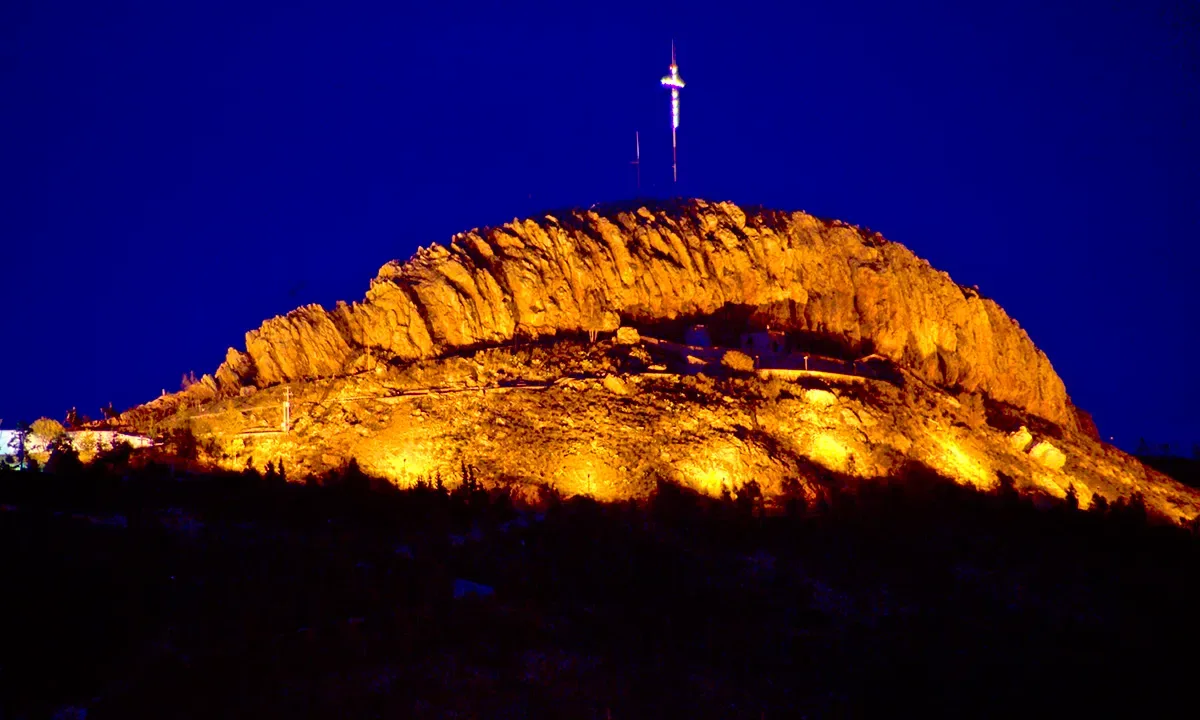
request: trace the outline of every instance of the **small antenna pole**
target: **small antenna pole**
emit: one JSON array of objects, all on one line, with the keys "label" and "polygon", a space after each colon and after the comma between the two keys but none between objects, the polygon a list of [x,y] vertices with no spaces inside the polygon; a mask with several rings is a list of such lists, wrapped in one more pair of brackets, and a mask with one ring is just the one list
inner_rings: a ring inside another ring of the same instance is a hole
[{"label": "small antenna pole", "polygon": [[636,173],[636,185],[639,197],[640,195],[640,142],[639,131],[635,131],[635,159],[631,164],[635,165]]}]

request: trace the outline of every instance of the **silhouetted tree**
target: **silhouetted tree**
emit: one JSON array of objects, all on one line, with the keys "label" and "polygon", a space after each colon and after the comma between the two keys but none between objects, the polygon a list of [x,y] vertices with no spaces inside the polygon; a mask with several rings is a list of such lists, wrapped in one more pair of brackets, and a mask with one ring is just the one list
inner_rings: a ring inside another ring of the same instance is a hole
[{"label": "silhouetted tree", "polygon": [[99,452],[93,461],[94,465],[110,473],[116,473],[125,472],[130,468],[134,449],[127,441],[119,440],[109,448]]},{"label": "silhouetted tree", "polygon": [[337,483],[344,489],[352,492],[363,493],[370,491],[370,478],[361,469],[356,459],[351,458],[341,473]]},{"label": "silhouetted tree", "polygon": [[28,436],[31,431],[31,427],[29,423],[23,421],[17,423],[15,437],[11,442],[13,447],[0,449],[6,453],[10,451],[16,455],[17,459],[17,469],[26,469],[27,463],[27,440]]},{"label": "silhouetted tree", "polygon": [[[668,479],[655,477],[655,489],[650,500],[650,512],[656,518],[667,523],[676,524],[690,520],[698,515],[698,506],[696,493]],[[723,489],[723,497],[729,497],[727,489]]]},{"label": "silhouetted tree", "polygon": [[793,477],[789,476],[784,478],[782,488],[784,499],[785,511],[788,516],[793,518],[801,516],[806,509],[806,502],[801,484]]},{"label": "silhouetted tree", "polygon": [[175,428],[166,433],[162,439],[163,445],[166,452],[176,458],[189,461],[197,459],[199,455],[199,445],[196,437],[190,426],[184,426]]},{"label": "silhouetted tree", "polygon": [[753,517],[762,500],[762,494],[761,489],[756,480],[751,479],[743,485],[737,496],[737,505],[739,514],[745,517]]},{"label": "silhouetted tree", "polygon": [[1146,522],[1146,510],[1143,495],[1139,492],[1135,492],[1129,498],[1121,497],[1111,505],[1110,516],[1121,523],[1128,525],[1140,525]]},{"label": "silhouetted tree", "polygon": [[817,491],[816,501],[814,507],[815,512],[819,515],[824,516],[828,514],[831,508],[831,505],[828,488],[822,488]]},{"label": "silhouetted tree", "polygon": [[1147,519],[1147,512],[1144,497],[1141,492],[1134,492],[1130,497],[1127,506],[1130,521],[1137,524],[1144,524]]},{"label": "silhouetted tree", "polygon": [[460,467],[460,483],[450,495],[470,507],[479,507],[486,506],[488,502],[488,494],[478,476],[476,468],[463,462]]},{"label": "silhouetted tree", "polygon": [[1020,499],[1019,492],[1016,490],[1014,478],[1001,471],[997,471],[997,476],[998,484],[996,490],[996,496],[1000,500],[1002,505],[1012,506],[1018,504]]},{"label": "silhouetted tree", "polygon": [[75,448],[69,435],[65,433],[60,435],[51,442],[49,456],[46,466],[46,470],[57,475],[75,475],[83,470],[83,465],[78,452]]},{"label": "silhouetted tree", "polygon": [[1068,509],[1073,510],[1078,510],[1079,506],[1079,502],[1076,489],[1073,483],[1071,483],[1066,491],[1065,502]]}]

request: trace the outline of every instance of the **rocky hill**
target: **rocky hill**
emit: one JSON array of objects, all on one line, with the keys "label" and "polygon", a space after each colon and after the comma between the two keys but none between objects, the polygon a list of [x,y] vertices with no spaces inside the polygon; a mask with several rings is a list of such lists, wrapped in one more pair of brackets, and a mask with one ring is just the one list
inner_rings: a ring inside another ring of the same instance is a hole
[{"label": "rocky hill", "polygon": [[1026,334],[997,304],[959,285],[902,246],[840,222],[826,222],[807,214],[746,210],[731,204],[696,201],[652,208],[573,211],[455,235],[448,247],[433,245],[405,263],[393,261],[380,270],[363,301],[326,310],[313,304],[269,321],[247,335],[245,352],[232,351],[215,376],[220,387],[255,386],[345,374],[366,353],[402,360],[434,357],[455,349],[586,330],[611,331],[623,323],[652,323],[684,317],[705,317],[731,306],[751,307],[781,330],[813,331],[904,363],[921,377],[936,384],[980,391],[1066,426],[1076,427],[1076,418],[1060,377]]},{"label": "rocky hill", "polygon": [[[612,498],[643,496],[662,478],[717,494],[753,479],[775,496],[795,491],[814,498],[822,484],[892,476],[915,463],[983,488],[1011,479],[1021,488],[1063,498],[1074,487],[1082,504],[1141,493],[1153,510],[1181,522],[1200,514],[1200,496],[1098,441],[1086,415],[1076,410],[1048,359],[1002,308],[877,233],[816,217],[693,200],[645,206],[570,211],[455,235],[448,247],[436,245],[382,268],[360,303],[303,307],[247,333],[245,351],[230,349],[222,367],[190,389],[126,413],[128,421],[161,429],[189,424],[201,438],[208,459],[232,467],[283,460],[294,474],[322,472],[354,458],[367,469],[400,482],[476,467],[489,477]],[[693,321],[729,332],[769,327],[846,360],[877,353],[889,366],[891,379],[835,374],[738,372],[739,365],[681,354],[630,331],[614,339],[617,328],[637,328],[647,338],[674,339]],[[289,432],[279,432],[285,386],[292,398]]]}]

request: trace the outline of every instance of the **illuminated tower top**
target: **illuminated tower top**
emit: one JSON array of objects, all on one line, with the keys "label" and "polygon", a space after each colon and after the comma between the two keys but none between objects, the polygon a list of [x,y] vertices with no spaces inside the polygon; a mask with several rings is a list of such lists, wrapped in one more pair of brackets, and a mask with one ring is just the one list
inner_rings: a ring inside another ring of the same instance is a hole
[{"label": "illuminated tower top", "polygon": [[685,87],[685,83],[679,74],[679,69],[676,61],[674,44],[672,42],[671,52],[672,56],[669,68],[669,74],[661,79],[661,84],[668,87],[681,88]]},{"label": "illuminated tower top", "polygon": [[672,57],[668,75],[664,76],[661,80],[662,85],[671,89],[672,93],[672,120],[673,128],[678,128],[679,124],[678,99],[678,89],[685,87],[685,81],[681,78],[675,56],[675,49],[672,42]]},{"label": "illuminated tower top", "polygon": [[675,48],[672,40],[671,49],[671,63],[669,67],[670,73],[661,79],[661,84],[670,89],[672,140],[672,159],[673,181],[677,182],[678,177],[677,164],[677,143],[676,132],[679,126],[680,106],[679,91],[686,85],[680,75],[675,56]]}]

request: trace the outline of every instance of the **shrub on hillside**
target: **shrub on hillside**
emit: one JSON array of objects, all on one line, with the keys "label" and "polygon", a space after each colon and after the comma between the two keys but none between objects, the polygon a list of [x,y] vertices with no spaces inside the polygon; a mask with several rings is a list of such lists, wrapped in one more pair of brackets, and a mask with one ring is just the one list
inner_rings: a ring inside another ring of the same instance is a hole
[{"label": "shrub on hillside", "polygon": [[729,350],[723,354],[721,361],[722,366],[735,373],[753,373],[755,369],[754,359],[739,350]]},{"label": "shrub on hillside", "polygon": [[73,445],[69,436],[64,432],[54,439],[50,445],[50,453],[46,465],[47,472],[63,475],[73,475],[82,471],[84,466],[80,458],[80,454]]},{"label": "shrub on hillside", "polygon": [[33,422],[30,427],[30,431],[33,435],[49,444],[53,442],[66,433],[64,426],[57,421],[49,418],[43,417]]},{"label": "shrub on hillside", "polygon": [[169,430],[161,439],[163,449],[168,455],[181,460],[196,460],[199,456],[199,442],[189,424]]},{"label": "shrub on hillside", "polygon": [[987,411],[985,401],[981,394],[972,392],[963,392],[956,397],[969,424],[973,427],[978,427],[987,423]]},{"label": "shrub on hillside", "polygon": [[761,381],[756,385],[756,392],[762,398],[768,401],[773,401],[777,399],[782,395],[786,394],[787,388],[787,383],[783,380],[777,377],[773,377],[769,379]]}]

